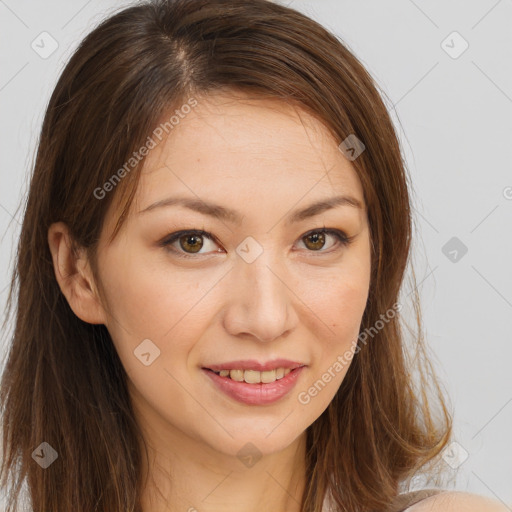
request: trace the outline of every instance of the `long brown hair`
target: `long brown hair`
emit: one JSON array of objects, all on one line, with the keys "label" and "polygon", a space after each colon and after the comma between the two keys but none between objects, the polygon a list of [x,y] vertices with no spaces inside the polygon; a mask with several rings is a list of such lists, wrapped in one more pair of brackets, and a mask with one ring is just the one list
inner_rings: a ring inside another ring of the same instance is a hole
[{"label": "long brown hair", "polygon": [[[126,8],[106,19],[82,41],[62,73],[47,107],[38,146],[7,305],[5,327],[16,301],[15,316],[0,393],[3,456],[0,485],[8,492],[10,512],[18,502],[22,485],[26,483],[33,512],[141,511],[141,455],[137,448],[142,437],[131,408],[125,372],[105,326],[84,323],[71,310],[56,281],[47,239],[49,225],[60,220],[67,224],[77,247],[85,247],[92,261],[106,213],[114,198],[122,200],[122,212],[112,237],[118,233],[135,193],[144,159],[125,164],[149,142],[166,113],[220,89],[242,91],[290,102],[318,118],[339,142],[354,134],[366,148],[352,163],[362,183],[367,207],[372,245],[372,267],[369,297],[362,323],[363,332],[371,332],[371,340],[361,344],[339,390],[327,409],[307,430],[307,477],[301,512],[320,512],[327,491],[342,512],[381,510],[418,475],[424,474],[438,483],[440,454],[451,438],[452,420],[424,342],[416,287],[407,298],[416,313],[412,352],[404,337],[405,320],[398,312],[384,322],[381,317],[397,303],[410,257],[412,232],[411,189],[395,129],[374,80],[342,41],[296,10],[265,0],[155,0]],[[59,458],[44,471],[35,461],[45,442],[55,450]]]}]

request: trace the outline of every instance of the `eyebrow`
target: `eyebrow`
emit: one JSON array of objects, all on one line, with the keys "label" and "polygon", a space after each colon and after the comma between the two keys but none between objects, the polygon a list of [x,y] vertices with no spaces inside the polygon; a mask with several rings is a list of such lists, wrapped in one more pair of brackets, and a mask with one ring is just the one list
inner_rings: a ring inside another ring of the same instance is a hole
[{"label": "eyebrow", "polygon": [[[140,214],[155,210],[162,207],[181,206],[205,215],[221,220],[229,221],[238,225],[241,224],[243,217],[239,212],[219,205],[195,198],[179,197],[171,197],[155,202],[137,213]],[[353,197],[344,195],[342,196],[336,196],[316,202],[300,210],[298,210],[289,215],[286,224],[296,223],[319,214],[330,209],[342,206],[349,206],[363,210],[362,202]]]}]

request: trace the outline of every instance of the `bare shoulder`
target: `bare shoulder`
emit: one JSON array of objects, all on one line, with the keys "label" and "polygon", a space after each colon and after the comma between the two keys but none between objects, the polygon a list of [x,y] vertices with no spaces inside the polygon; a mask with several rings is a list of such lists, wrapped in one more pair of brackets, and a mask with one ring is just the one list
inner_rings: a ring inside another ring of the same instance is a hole
[{"label": "bare shoulder", "polygon": [[476,494],[458,491],[446,491],[423,500],[412,506],[407,508],[406,512],[512,512],[512,507],[508,507],[499,501]]}]

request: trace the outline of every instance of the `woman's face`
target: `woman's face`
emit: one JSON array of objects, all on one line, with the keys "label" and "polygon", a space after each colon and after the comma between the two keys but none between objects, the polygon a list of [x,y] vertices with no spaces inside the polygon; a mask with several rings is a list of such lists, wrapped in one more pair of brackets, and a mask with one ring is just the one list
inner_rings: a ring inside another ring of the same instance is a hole
[{"label": "woman's face", "polygon": [[[321,415],[335,395],[348,369],[368,296],[370,273],[370,240],[362,187],[353,168],[323,126],[306,114],[297,112],[279,101],[239,99],[218,94],[201,100],[146,157],[142,178],[128,218],[112,244],[105,245],[117,217],[110,211],[102,233],[98,255],[99,277],[106,294],[108,313],[106,323],[129,380],[129,388],[139,422],[156,440],[187,439],[221,455],[237,455],[241,449],[266,454],[286,448]],[[214,375],[209,369],[245,370],[252,364],[269,365],[275,372],[231,372],[229,377]],[[311,205],[344,195],[361,204],[361,209],[346,201],[327,208]],[[209,235],[185,234],[171,241],[172,233],[199,229]],[[348,245],[336,236],[337,231],[353,239]],[[303,367],[289,372],[274,368],[289,368]],[[176,199],[189,201],[190,208]]]}]

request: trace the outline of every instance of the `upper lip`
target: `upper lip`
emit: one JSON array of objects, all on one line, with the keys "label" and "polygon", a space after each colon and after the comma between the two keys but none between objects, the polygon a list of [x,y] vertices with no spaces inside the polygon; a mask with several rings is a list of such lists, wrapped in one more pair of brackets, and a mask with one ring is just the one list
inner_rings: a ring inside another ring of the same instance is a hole
[{"label": "upper lip", "polygon": [[288,368],[292,370],[305,365],[304,364],[286,359],[277,359],[263,363],[255,360],[239,360],[218,364],[214,364],[206,366],[204,368],[216,371],[237,369],[246,370],[251,370],[263,372],[264,371],[270,371],[279,368]]}]

